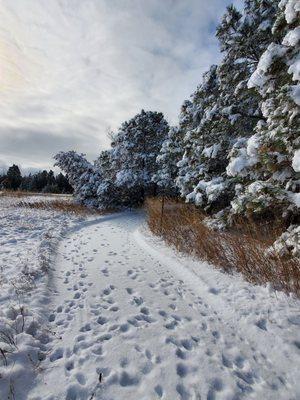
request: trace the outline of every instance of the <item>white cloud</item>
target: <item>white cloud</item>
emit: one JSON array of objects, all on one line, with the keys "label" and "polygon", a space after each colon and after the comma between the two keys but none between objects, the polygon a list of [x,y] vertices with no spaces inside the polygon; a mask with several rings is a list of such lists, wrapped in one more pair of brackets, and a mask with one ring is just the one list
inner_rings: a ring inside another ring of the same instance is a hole
[{"label": "white cloud", "polygon": [[106,133],[109,127],[115,129],[125,120],[139,112],[141,108],[162,111],[170,123],[175,123],[181,102],[190,95],[200,81],[202,73],[213,63],[219,59],[218,49],[213,30],[228,2],[224,0],[188,0],[25,0],[2,0],[0,7],[0,108],[0,159],[6,163],[18,162],[26,166],[52,165],[51,158],[60,145],[62,150],[70,148],[85,152],[93,159],[102,148],[108,148],[109,142]]}]

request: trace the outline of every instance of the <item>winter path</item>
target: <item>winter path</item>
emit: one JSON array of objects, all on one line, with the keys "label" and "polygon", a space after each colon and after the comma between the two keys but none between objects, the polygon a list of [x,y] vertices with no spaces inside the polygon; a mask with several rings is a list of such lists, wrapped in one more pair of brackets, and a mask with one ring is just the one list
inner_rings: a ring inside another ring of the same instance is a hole
[{"label": "winter path", "polygon": [[205,399],[209,400],[220,399],[300,399],[299,353],[300,345],[299,330],[300,326],[299,303],[282,295],[277,296],[265,288],[251,286],[236,276],[225,275],[204,264],[185,258],[179,259],[172,250],[166,248],[150,236],[142,234],[143,214],[125,213],[101,218],[89,223],[84,223],[77,229],[73,229],[62,242],[51,282],[57,293],[52,300],[49,324],[56,337],[49,345],[49,353],[34,389],[27,398],[38,400],[73,400],[84,399],[119,400],[163,399],[170,400]]}]

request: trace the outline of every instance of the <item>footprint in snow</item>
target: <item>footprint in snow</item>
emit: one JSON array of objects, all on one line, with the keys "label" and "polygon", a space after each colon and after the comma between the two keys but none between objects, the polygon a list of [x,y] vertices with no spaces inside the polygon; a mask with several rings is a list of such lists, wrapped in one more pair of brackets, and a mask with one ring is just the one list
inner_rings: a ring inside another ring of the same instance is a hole
[{"label": "footprint in snow", "polygon": [[107,277],[109,276],[109,273],[107,268],[105,268],[101,270],[102,274]]},{"label": "footprint in snow", "polygon": [[80,328],[80,332],[86,332],[91,330],[91,326],[90,323],[88,323],[86,324]]},{"label": "footprint in snow", "polygon": [[220,292],[220,290],[216,288],[211,288],[207,291],[209,291],[209,293],[216,295],[218,295]]},{"label": "footprint in snow", "polygon": [[64,349],[60,347],[61,348],[57,348],[50,356],[50,361],[53,362],[57,360],[62,358],[63,357],[63,353]]},{"label": "footprint in snow", "polygon": [[124,333],[126,332],[130,329],[130,325],[127,323],[123,323],[125,324],[121,324],[119,330],[120,328],[120,331]]},{"label": "footprint in snow", "polygon": [[267,329],[266,325],[267,321],[265,319],[262,319],[258,320],[255,324],[256,326],[262,330],[267,331]]},{"label": "footprint in snow", "polygon": [[131,302],[133,304],[139,306],[142,304],[143,304],[144,301],[142,297],[138,297],[134,296]]},{"label": "footprint in snow", "polygon": [[51,322],[55,321],[56,316],[54,315],[56,314],[50,314],[49,318],[49,322]]},{"label": "footprint in snow", "polygon": [[161,385],[156,385],[154,389],[155,393],[159,396],[158,397],[162,398],[164,391],[163,393],[163,389]]},{"label": "footprint in snow", "polygon": [[107,323],[108,321],[108,319],[107,318],[103,316],[99,316],[97,320],[97,322],[98,324],[103,325]]},{"label": "footprint in snow", "polygon": [[189,372],[187,365],[186,365],[182,363],[178,363],[176,366],[176,371],[177,375],[181,378],[183,378],[187,376]]},{"label": "footprint in snow", "polygon": [[119,307],[117,306],[113,306],[109,308],[109,311],[115,312],[119,311]]},{"label": "footprint in snow", "polygon": [[74,362],[72,360],[68,360],[70,361],[67,361],[65,365],[65,369],[68,371],[70,371],[74,369]]},{"label": "footprint in snow", "polygon": [[166,318],[168,316],[167,312],[163,310],[159,310],[158,313],[158,314],[164,318]]},{"label": "footprint in snow", "polygon": [[81,373],[79,372],[75,374],[75,376],[77,380],[80,385],[85,385],[86,383],[86,379],[84,375]]}]

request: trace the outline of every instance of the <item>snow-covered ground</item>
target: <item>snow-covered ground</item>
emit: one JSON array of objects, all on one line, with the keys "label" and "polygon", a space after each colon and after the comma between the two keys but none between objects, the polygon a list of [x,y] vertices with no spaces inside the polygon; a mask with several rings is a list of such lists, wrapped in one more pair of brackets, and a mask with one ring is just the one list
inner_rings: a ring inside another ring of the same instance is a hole
[{"label": "snow-covered ground", "polygon": [[40,267],[41,259],[46,257],[47,249],[54,241],[53,237],[59,235],[61,231],[70,221],[69,216],[58,212],[43,210],[33,210],[16,206],[21,202],[32,203],[44,201],[46,202],[63,198],[64,201],[69,198],[53,196],[32,196],[20,197],[0,196],[0,219],[1,223],[0,236],[0,244],[1,248],[0,257],[0,280],[1,284],[0,301],[0,306],[4,298],[10,295],[13,287],[18,289],[28,274],[40,273]]},{"label": "snow-covered ground", "polygon": [[[31,330],[32,345],[38,346],[45,359],[39,364],[33,362],[34,373],[15,376],[15,399],[20,400],[86,400],[90,399],[109,400],[146,400],[159,399],[172,400],[271,399],[296,400],[300,398],[300,301],[265,288],[250,285],[237,276],[226,275],[205,264],[177,254],[151,235],[145,228],[143,213],[128,212],[68,221],[65,215],[48,217],[48,228],[64,229],[55,259],[50,260],[51,267],[43,281],[45,286],[42,294],[39,283],[32,292],[38,300],[45,294],[39,312],[47,321],[40,337]],[[0,379],[1,399],[7,397]],[[7,367],[2,367],[0,373],[4,377]],[[39,229],[31,228],[28,237]],[[17,243],[15,249],[22,249],[22,243]],[[10,247],[13,258],[15,251],[11,242]],[[7,253],[6,260],[13,260]]]},{"label": "snow-covered ground", "polygon": [[55,200],[71,201],[70,196],[24,196],[20,197],[4,196],[0,194],[0,399],[19,399],[22,392],[22,398],[26,398],[26,389],[34,379],[38,370],[39,363],[46,355],[43,344],[51,339],[51,335],[47,331],[47,327],[44,322],[52,289],[49,285],[49,272],[55,257],[55,252],[64,231],[70,227],[81,222],[83,218],[50,210],[36,209],[29,209],[17,206],[22,201],[27,203],[42,202],[47,202]]}]

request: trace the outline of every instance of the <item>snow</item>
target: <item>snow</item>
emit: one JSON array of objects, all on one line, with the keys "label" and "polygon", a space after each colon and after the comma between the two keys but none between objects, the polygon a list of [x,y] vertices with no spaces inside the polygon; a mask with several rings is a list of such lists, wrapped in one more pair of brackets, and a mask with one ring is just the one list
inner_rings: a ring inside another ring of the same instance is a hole
[{"label": "snow", "polygon": [[260,141],[258,135],[254,134],[249,139],[243,138],[238,138],[232,149],[233,155],[237,151],[237,155],[231,157],[227,167],[226,166],[226,171],[227,175],[232,176],[238,176],[236,175],[244,176],[242,171],[256,164],[258,160],[257,151],[260,145]]},{"label": "snow", "polygon": [[[50,261],[47,275],[38,280],[27,303],[32,314],[39,299],[39,314],[46,320],[44,328],[36,328],[44,334],[35,333],[34,325],[18,335],[18,350],[13,368],[1,367],[0,391],[5,397],[9,382],[13,382],[15,397],[20,400],[148,399],[196,400],[200,398],[211,399],[295,399],[300,396],[299,349],[299,328],[300,324],[299,301],[266,287],[254,286],[246,282],[238,275],[226,275],[207,264],[179,254],[151,235],[144,223],[144,214],[139,212],[127,212],[97,217],[66,219],[64,214],[15,208],[15,214],[22,213],[21,221],[31,223],[31,229],[22,235],[23,243],[31,242],[32,248],[39,249],[41,236],[53,227],[59,238],[59,247]],[[6,262],[13,266],[15,253],[23,248],[17,244],[7,244]],[[5,231],[18,240],[20,222],[7,224]],[[14,209],[12,205],[2,209],[3,217],[7,219]],[[14,313],[6,311],[6,318],[14,318]],[[34,363],[27,362],[29,353]],[[37,253],[33,252],[30,257],[33,261]],[[40,365],[37,360],[40,355],[42,360]]]},{"label": "snow", "polygon": [[[45,196],[7,197],[0,194],[0,218],[1,222],[0,241],[0,346],[6,356],[8,366],[2,365],[5,361],[4,357],[0,355],[0,399],[6,399],[13,383],[16,399],[22,391],[25,400],[29,387],[28,382],[32,383],[36,373],[35,369],[44,356],[43,342],[51,339],[43,331],[43,310],[48,301],[49,296],[47,272],[54,260],[55,252],[64,230],[72,223],[79,222],[81,218],[68,216],[58,212],[48,210],[23,208],[17,205],[22,201],[27,203],[46,202],[59,199],[70,202],[70,196]],[[7,335],[11,339],[7,342],[3,335]]]},{"label": "snow", "polygon": [[248,139],[247,144],[247,154],[251,157],[257,157],[257,151],[261,144],[258,135],[253,135]]},{"label": "snow", "polygon": [[283,40],[283,44],[287,46],[296,46],[300,40],[300,27],[298,27],[294,29],[289,31],[286,35]]},{"label": "snow", "polygon": [[297,15],[297,11],[299,14],[300,10],[300,7],[299,0],[282,0],[279,4],[280,9],[285,7],[285,18],[288,24],[289,23],[290,24],[294,22],[295,19],[296,21]]},{"label": "snow", "polygon": [[[289,73],[292,75],[292,79],[295,81],[300,81],[300,54],[293,59],[293,62],[291,62],[289,67],[288,72]],[[298,86],[298,91],[299,89],[299,84]]]},{"label": "snow", "polygon": [[[292,93],[292,97],[295,103],[299,106],[300,106],[300,84],[296,85],[292,85],[291,89]],[[298,111],[297,114],[295,115],[298,115]]]},{"label": "snow", "polygon": [[261,190],[265,188],[266,185],[265,182],[261,181],[256,181],[252,183],[247,187],[248,192],[254,195],[257,195]]},{"label": "snow", "polygon": [[293,169],[297,172],[300,172],[300,149],[299,149],[295,151],[293,158],[292,165]]},{"label": "snow", "polygon": [[265,31],[269,28],[271,28],[271,22],[269,20],[265,20],[259,25],[258,29],[264,31]]},{"label": "snow", "polygon": [[[290,227],[274,242],[273,247],[277,253],[282,254],[280,255],[285,256],[291,254],[295,256],[296,257],[300,257],[300,226],[294,225],[290,225]],[[300,200],[298,195],[298,203],[300,203]]]},{"label": "snow", "polygon": [[295,204],[296,206],[296,207],[300,208],[300,193],[290,193],[289,197],[291,202]]},{"label": "snow", "polygon": [[248,160],[246,152],[246,149],[242,149],[241,148],[239,157],[232,158],[229,163],[227,167],[226,166],[226,171],[227,175],[232,176],[236,176],[240,174],[242,170],[244,170],[248,165]]},{"label": "snow", "polygon": [[202,154],[208,158],[216,158],[219,151],[220,151],[221,147],[221,145],[219,144],[213,144],[212,146],[206,147],[203,149]]},{"label": "snow", "polygon": [[193,191],[186,196],[186,201],[188,202],[192,202],[194,201],[196,205],[202,205],[203,199],[203,194],[205,193],[208,199],[208,201],[212,202],[216,200],[221,193],[223,192],[225,185],[222,177],[216,177],[218,178],[214,178],[210,181],[200,180]]},{"label": "snow", "polygon": [[276,58],[282,57],[286,52],[286,48],[280,45],[275,43],[271,43],[266,50],[261,56],[256,69],[250,77],[248,83],[248,88],[252,88],[257,87],[259,88],[263,86],[268,79],[268,71],[270,67]]},{"label": "snow", "polygon": [[197,193],[193,192],[186,196],[187,203],[188,202],[193,200],[196,205],[201,206],[203,203],[203,194],[199,192]]},{"label": "snow", "polygon": [[43,210],[35,210],[17,207],[18,202],[33,203],[43,201],[50,201],[58,198],[55,196],[31,196],[19,198],[13,197],[0,196],[0,217],[1,221],[0,242],[1,247],[0,262],[0,278],[1,284],[0,301],[11,293],[13,285],[17,287],[22,284],[21,274],[26,270],[26,274],[35,275],[40,273],[40,268],[41,258],[45,256],[46,247],[51,244],[55,237],[59,235],[61,230],[67,223],[67,216],[56,212]]}]

